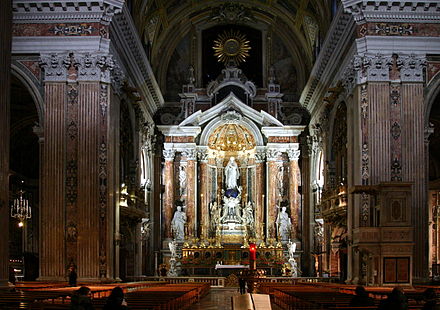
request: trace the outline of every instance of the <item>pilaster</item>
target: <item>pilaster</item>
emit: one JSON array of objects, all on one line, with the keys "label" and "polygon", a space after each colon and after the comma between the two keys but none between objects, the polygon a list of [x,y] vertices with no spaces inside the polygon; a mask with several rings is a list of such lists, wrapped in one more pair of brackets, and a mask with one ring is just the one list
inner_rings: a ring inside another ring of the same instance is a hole
[{"label": "pilaster", "polygon": [[107,280],[114,277],[113,249],[114,233],[113,229],[115,197],[112,193],[118,187],[115,181],[117,174],[111,172],[110,166],[115,164],[115,144],[110,142],[115,138],[110,130],[113,126],[118,113],[108,113],[116,102],[110,96],[110,79],[114,64],[111,55],[83,53],[41,55],[40,63],[44,70],[45,104],[44,140],[41,164],[42,168],[41,185],[41,255],[40,280],[64,280],[66,268],[70,265],[76,266],[79,279],[85,281]]}]

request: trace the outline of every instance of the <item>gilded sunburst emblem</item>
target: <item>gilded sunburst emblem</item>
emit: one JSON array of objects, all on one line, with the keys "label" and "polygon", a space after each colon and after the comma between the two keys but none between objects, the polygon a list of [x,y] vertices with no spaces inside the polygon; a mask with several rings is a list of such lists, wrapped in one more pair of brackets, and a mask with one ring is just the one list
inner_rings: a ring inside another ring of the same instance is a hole
[{"label": "gilded sunburst emblem", "polygon": [[215,52],[214,54],[217,58],[218,62],[222,62],[226,64],[230,62],[231,60],[234,61],[238,64],[241,62],[245,62],[247,57],[249,56],[249,51],[251,48],[247,39],[245,35],[237,31],[230,30],[223,33],[218,36],[218,39],[215,40],[213,48]]}]

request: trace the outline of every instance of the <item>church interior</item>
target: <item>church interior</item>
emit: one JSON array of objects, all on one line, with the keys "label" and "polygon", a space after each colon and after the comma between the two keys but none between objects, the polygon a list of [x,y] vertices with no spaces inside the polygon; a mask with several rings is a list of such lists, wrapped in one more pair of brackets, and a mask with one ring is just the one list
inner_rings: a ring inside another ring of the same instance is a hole
[{"label": "church interior", "polygon": [[[90,286],[94,294],[118,285],[131,294],[132,310],[143,290],[154,288],[161,281],[177,292],[192,283],[191,290],[168,309],[183,309],[208,294],[210,287],[236,287],[241,276],[247,279],[248,291],[270,294],[274,309],[292,309],[312,303],[305,291],[314,287],[318,294],[354,294],[356,286],[372,287],[379,300],[397,286],[418,296],[429,285],[440,290],[440,6],[438,0],[391,1],[355,0],[90,0],[0,0],[0,225],[4,226],[0,240],[0,309],[17,309],[16,303],[10,306],[1,291],[56,289],[68,282],[73,271],[76,283]],[[305,296],[288,297],[294,287]],[[51,300],[64,310],[57,297]]]}]

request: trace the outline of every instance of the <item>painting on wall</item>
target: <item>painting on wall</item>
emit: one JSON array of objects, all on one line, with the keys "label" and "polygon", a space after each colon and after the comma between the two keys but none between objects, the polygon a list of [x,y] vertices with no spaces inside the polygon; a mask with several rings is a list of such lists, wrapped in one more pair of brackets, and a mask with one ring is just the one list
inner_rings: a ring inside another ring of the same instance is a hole
[{"label": "painting on wall", "polygon": [[282,41],[278,36],[274,34],[273,36],[272,55],[272,64],[275,70],[276,78],[277,83],[280,83],[281,91],[284,95],[283,101],[297,101],[299,98],[297,78],[297,72],[293,60],[292,56],[289,52],[287,48]]},{"label": "painting on wall", "polygon": [[188,34],[179,43],[174,51],[169,63],[167,72],[166,85],[166,91],[164,95],[165,100],[171,102],[176,102],[180,100],[180,98],[178,94],[182,92],[182,85],[186,84],[188,83],[190,62],[191,57],[190,40]]}]

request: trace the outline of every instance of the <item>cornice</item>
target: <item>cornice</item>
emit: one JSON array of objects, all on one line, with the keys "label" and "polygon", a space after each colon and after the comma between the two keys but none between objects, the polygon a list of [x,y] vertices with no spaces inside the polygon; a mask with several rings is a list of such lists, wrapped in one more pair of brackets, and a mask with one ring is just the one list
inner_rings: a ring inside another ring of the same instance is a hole
[{"label": "cornice", "polygon": [[437,0],[424,0],[402,1],[395,1],[391,0],[383,1],[361,0],[342,0],[345,11],[353,15],[354,20],[359,24],[367,22],[414,22],[419,23],[436,22],[440,22],[440,2]]},{"label": "cornice", "polygon": [[322,48],[313,68],[309,78],[303,91],[300,98],[300,103],[310,111],[313,111],[314,107],[332,81],[334,73],[336,72],[339,66],[345,50],[352,40],[351,39],[355,30],[355,23],[349,14],[343,12],[342,8],[339,8],[337,14],[333,20]]},{"label": "cornice", "polygon": [[70,0],[42,0],[38,1],[32,0],[13,0],[12,6],[13,12],[13,23],[41,23],[62,22],[66,23],[73,22],[100,22],[108,25],[115,14],[119,13],[124,3],[124,0],[98,0],[92,1]]},{"label": "cornice", "polygon": [[112,35],[111,39],[111,43],[123,62],[130,76],[145,104],[145,107],[151,116],[165,103],[146,54],[144,50],[129,12],[126,6],[123,6],[122,13],[115,16],[110,26]]}]

